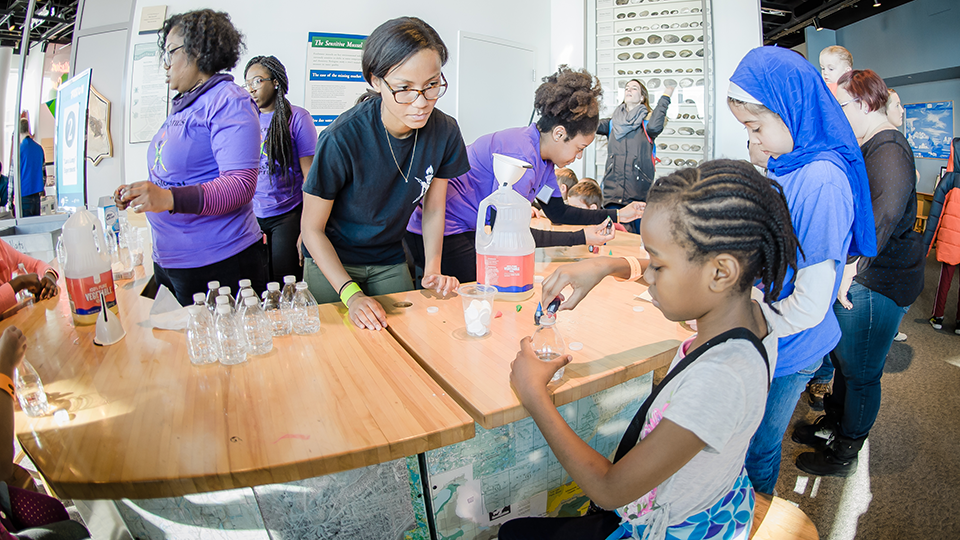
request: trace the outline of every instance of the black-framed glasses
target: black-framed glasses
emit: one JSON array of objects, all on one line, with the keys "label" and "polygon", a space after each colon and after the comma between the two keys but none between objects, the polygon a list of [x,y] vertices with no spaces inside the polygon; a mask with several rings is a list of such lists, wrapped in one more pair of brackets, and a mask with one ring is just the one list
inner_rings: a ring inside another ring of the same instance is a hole
[{"label": "black-framed glasses", "polygon": [[169,50],[164,50],[161,57],[161,60],[164,66],[170,67],[172,60],[172,55],[178,50],[184,47],[184,44]]},{"label": "black-framed glasses", "polygon": [[260,89],[265,81],[273,81],[275,78],[264,78],[259,76],[246,81],[242,87],[246,89],[255,91]]},{"label": "black-framed glasses", "polygon": [[441,83],[438,83],[421,90],[415,89],[406,89],[396,90],[392,88],[386,80],[381,79],[394,96],[395,100],[398,104],[409,104],[415,102],[421,94],[426,100],[431,101],[439,99],[443,95],[444,95],[448,85],[443,74],[441,72]]}]

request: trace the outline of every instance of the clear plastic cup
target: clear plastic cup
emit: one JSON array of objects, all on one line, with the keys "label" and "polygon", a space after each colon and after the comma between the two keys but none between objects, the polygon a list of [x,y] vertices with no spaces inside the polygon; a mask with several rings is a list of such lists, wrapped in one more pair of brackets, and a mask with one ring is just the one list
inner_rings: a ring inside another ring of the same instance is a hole
[{"label": "clear plastic cup", "polygon": [[497,293],[496,287],[479,284],[470,284],[459,287],[458,292],[462,299],[467,333],[472,336],[479,337],[487,335],[490,331],[490,326],[493,315],[493,303]]}]

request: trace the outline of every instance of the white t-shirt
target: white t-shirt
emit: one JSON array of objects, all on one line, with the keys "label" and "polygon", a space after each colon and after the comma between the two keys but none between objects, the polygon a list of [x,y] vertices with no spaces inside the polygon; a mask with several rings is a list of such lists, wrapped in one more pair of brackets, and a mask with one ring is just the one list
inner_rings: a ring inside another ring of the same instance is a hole
[{"label": "white t-shirt", "polygon": [[[753,344],[746,339],[731,339],[708,350],[676,377],[661,391],[648,411],[641,438],[645,437],[664,417],[692,432],[707,446],[676,473],[652,491],[635,501],[617,509],[620,516],[634,525],[650,525],[657,521],[671,525],[682,523],[686,518],[708,509],[731,490],[742,469],[748,445],[764,414],[768,384],[768,372],[762,357]],[[775,371],[779,335],[776,327],[783,327],[783,321],[765,305],[761,304],[770,331],[762,341],[770,363],[770,375]],[[674,369],[683,357],[679,349],[669,369]]]}]

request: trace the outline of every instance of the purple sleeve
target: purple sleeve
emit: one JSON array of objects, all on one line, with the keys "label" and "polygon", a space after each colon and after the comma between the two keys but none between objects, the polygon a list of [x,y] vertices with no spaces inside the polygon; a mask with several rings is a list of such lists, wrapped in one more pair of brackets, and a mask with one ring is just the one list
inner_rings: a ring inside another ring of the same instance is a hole
[{"label": "purple sleeve", "polygon": [[209,122],[211,147],[220,172],[244,169],[255,169],[259,167],[261,138],[259,116],[255,103],[249,95],[237,95],[233,92],[222,92],[217,98],[222,102],[213,106]]},{"label": "purple sleeve", "polygon": [[202,208],[201,215],[216,215],[225,214],[236,210],[251,201],[255,192],[258,173],[258,169],[244,169],[223,172],[217,179],[200,185],[202,189]]},{"label": "purple sleeve", "polygon": [[291,133],[295,143],[298,159],[304,157],[315,155],[316,146],[318,134],[312,118],[307,110],[300,108],[293,108],[294,113],[291,125]]}]

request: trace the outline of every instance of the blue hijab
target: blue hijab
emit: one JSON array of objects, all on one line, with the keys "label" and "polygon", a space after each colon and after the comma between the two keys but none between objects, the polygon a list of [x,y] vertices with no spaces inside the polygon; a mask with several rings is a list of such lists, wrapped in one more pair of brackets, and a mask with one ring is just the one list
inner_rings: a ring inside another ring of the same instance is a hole
[{"label": "blue hijab", "polygon": [[841,169],[848,179],[852,190],[854,211],[853,236],[849,251],[850,256],[876,257],[876,233],[869,184],[862,154],[852,129],[839,104],[814,66],[795,51],[773,46],[752,49],[740,63],[730,80],[779,116],[787,127],[794,141],[794,151],[768,160],[768,170],[778,176],[792,172],[814,161],[829,161]]}]

